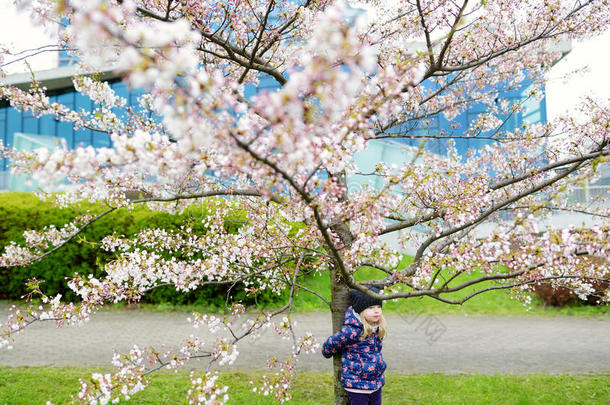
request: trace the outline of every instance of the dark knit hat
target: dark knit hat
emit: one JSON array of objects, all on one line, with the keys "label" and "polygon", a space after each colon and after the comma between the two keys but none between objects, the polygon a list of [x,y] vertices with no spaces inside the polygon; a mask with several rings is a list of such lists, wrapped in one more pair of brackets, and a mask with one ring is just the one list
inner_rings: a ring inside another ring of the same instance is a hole
[{"label": "dark knit hat", "polygon": [[[349,291],[349,296],[351,300],[352,306],[355,312],[359,314],[368,307],[377,305],[382,306],[382,300],[377,299],[370,297],[362,292],[353,289]],[[380,291],[379,287],[375,286],[369,286],[368,289],[375,293],[379,293]]]}]

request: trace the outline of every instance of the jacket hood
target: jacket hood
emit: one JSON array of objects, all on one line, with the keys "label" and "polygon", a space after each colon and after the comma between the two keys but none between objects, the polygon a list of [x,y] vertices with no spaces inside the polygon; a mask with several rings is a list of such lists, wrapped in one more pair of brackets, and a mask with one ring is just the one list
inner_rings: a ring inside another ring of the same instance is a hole
[{"label": "jacket hood", "polygon": [[354,310],[352,306],[349,306],[346,311],[344,315],[344,320],[343,324],[357,328],[363,329],[363,324],[359,315]]}]

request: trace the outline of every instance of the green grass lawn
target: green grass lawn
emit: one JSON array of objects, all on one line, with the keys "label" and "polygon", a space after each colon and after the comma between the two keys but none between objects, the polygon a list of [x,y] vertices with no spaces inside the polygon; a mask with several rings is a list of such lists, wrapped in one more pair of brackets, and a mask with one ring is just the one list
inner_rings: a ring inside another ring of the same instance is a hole
[{"label": "green grass lawn", "polygon": [[[573,315],[594,316],[610,314],[610,306],[606,305],[599,306],[585,305],[576,302],[560,308],[545,306],[537,296],[533,297],[531,305],[526,305],[510,296],[508,290],[496,290],[483,293],[473,297],[462,305],[455,305],[444,303],[429,297],[421,297],[396,300],[396,302],[388,301],[384,302],[384,311],[407,313],[415,313],[441,315],[471,314],[476,315],[538,315]],[[296,308],[302,310],[327,310],[326,305],[318,298],[304,291],[300,291],[295,301]],[[306,279],[305,286],[318,292],[326,298],[330,299],[330,288],[327,274]],[[376,269],[366,268],[358,271],[355,276],[358,281],[382,278],[385,274]],[[464,297],[474,291],[494,284],[488,283],[477,286],[472,286],[461,291],[444,296],[453,299]],[[460,282],[482,276],[480,273],[474,273]]]},{"label": "green grass lawn", "polygon": [[[610,316],[610,305],[595,306],[582,304],[574,302],[563,307],[555,307],[545,306],[537,296],[533,296],[531,305],[526,305],[511,297],[508,290],[493,290],[476,296],[467,301],[462,305],[447,304],[429,297],[421,297],[396,300],[396,302],[388,301],[384,302],[384,311],[388,312],[418,314],[441,315],[458,315],[462,314],[475,315],[506,316],[549,316],[566,315],[589,316]],[[302,290],[298,290],[294,302],[294,308],[298,311],[325,311],[329,308],[324,302],[314,295]],[[326,299],[330,300],[330,287],[327,273],[309,277],[299,281],[304,286],[319,293]],[[170,304],[142,304],[143,309],[155,311],[181,311],[218,312],[219,309],[193,305],[189,306],[177,306]],[[371,268],[363,268],[356,273],[355,278],[360,281],[383,278],[385,274],[378,270]],[[480,288],[493,285],[489,283],[480,286],[467,288],[463,291],[444,296],[450,298],[460,298]],[[459,282],[478,277],[481,273],[474,273]]]},{"label": "green grass lawn", "polygon": [[[610,374],[576,375],[530,375],[526,376],[504,375],[492,375],[395,374],[387,373],[383,404],[607,404],[610,397]],[[79,390],[78,378],[87,378],[90,373],[98,370],[54,368],[20,368],[0,367],[0,405],[43,404],[48,400],[56,404],[70,403],[70,396]],[[163,372],[151,376],[151,384],[147,389],[133,396],[131,403],[142,404],[186,404],[186,393],[189,387],[188,372],[173,373]],[[298,373],[291,403],[298,404],[331,404],[332,386],[331,375],[327,373]],[[245,404],[260,405],[277,403],[271,398],[253,394],[249,381],[261,378],[256,373],[224,372],[220,377],[221,384],[229,385],[230,404],[240,405]]]},{"label": "green grass lawn", "polygon": [[[562,307],[545,306],[537,295],[532,295],[532,304],[526,305],[511,296],[509,290],[493,290],[475,296],[461,305],[455,305],[444,303],[429,297],[410,298],[384,302],[384,311],[392,313],[401,313],[435,315],[464,315],[511,316],[552,316],[569,315],[595,317],[603,317],[610,316],[610,305],[587,305],[574,301]],[[205,312],[222,313],[227,310],[225,306],[221,308],[199,304],[187,305],[177,305],[169,303],[155,304],[149,304],[143,303],[138,306],[143,309],[158,312],[169,312],[173,311],[186,312]],[[314,311],[328,311],[328,306],[316,296],[304,290],[297,289],[294,301],[294,308],[297,312]],[[327,300],[331,297],[329,280],[327,274],[319,274],[302,278],[297,281],[309,289],[317,292]],[[384,278],[386,274],[374,268],[364,267],[356,272],[355,277],[358,281]],[[461,291],[443,296],[455,299],[463,297],[479,289],[494,285],[490,282],[479,285],[469,287]],[[285,303],[287,299],[282,299],[279,303],[273,304],[259,305],[259,309],[266,309],[270,310]],[[482,276],[479,272],[474,272],[468,276],[458,280],[461,282]],[[108,305],[108,309],[125,308],[124,302],[113,305]]]}]

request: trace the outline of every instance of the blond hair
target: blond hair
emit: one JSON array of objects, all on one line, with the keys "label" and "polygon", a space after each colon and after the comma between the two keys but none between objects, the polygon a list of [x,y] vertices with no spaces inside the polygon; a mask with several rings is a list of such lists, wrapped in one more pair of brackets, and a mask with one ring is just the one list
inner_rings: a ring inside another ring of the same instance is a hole
[{"label": "blond hair", "polygon": [[387,332],[386,320],[382,314],[377,324],[377,325],[372,325],[366,320],[364,316],[361,316],[361,320],[363,325],[363,331],[360,338],[361,342],[374,332],[376,326],[378,327],[378,334],[381,340],[386,336]]}]

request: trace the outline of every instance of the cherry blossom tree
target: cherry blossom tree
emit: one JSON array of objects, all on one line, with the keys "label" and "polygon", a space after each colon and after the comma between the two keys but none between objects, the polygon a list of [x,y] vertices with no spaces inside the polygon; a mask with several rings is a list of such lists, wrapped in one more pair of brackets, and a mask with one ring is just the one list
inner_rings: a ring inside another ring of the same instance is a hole
[{"label": "cherry blossom tree", "polygon": [[[71,185],[64,194],[38,194],[62,207],[93,200],[107,205],[106,211],[79,216],[64,227],[25,231],[25,244],[10,244],[0,258],[0,267],[25,266],[59,249],[101,218],[136,205],[177,213],[194,204],[206,206],[205,233],[196,233],[187,224],[179,231],[145,229],[132,239],[110,234],[99,242],[102,249],[115,253],[116,259],[104,265],[104,278],[76,274],[67,284],[82,300],[78,303],[63,302],[60,296],[47,296],[37,279],[28,286],[44,305],[11,308],[10,318],[2,324],[1,346],[10,346],[14,334],[39,321],[55,321],[58,325],[83,323],[107,303],[138,300],[159,285],[170,285],[185,293],[212,284],[243,285],[251,295],[264,290],[286,293],[287,301],[277,311],[252,315],[239,303],[231,304],[232,319],[193,313],[192,325],[231,333],[212,342],[189,336],[175,353],[139,348],[115,356],[116,374],[94,375],[74,398],[81,402],[103,403],[128,396],[146,387],[149,373],[161,368],[178,369],[192,358],[206,358],[220,365],[234,361],[239,343],[271,326],[292,343],[292,356],[272,361],[278,371],[253,389],[288,401],[299,354],[317,349],[315,337],[295,335],[290,316],[295,292],[317,295],[332,311],[333,330],[339,330],[351,287],[384,301],[426,296],[455,306],[489,290],[510,289],[518,297],[536,282],[569,287],[584,297],[592,292],[594,283],[608,276],[608,265],[591,266],[588,257],[608,258],[610,234],[606,204],[572,204],[568,194],[596,176],[610,153],[610,108],[605,100],[582,100],[583,119],[567,115],[548,123],[525,124],[513,131],[504,131],[502,118],[518,112],[524,105],[496,101],[499,88],[517,88],[526,79],[534,81],[529,98],[543,97],[544,75],[560,56],[556,42],[594,36],[606,29],[610,18],[609,1],[403,0],[334,1],[330,0],[52,0],[16,0],[31,11],[36,23],[51,25],[63,18],[68,24],[60,31],[59,44],[77,56],[83,74],[74,78],[75,89],[97,102],[95,111],[76,111],[50,100],[36,82],[28,92],[8,86],[0,87],[0,96],[19,109],[45,115],[111,136],[113,147],[43,150],[25,153],[3,148],[2,153],[14,162],[14,173],[27,173],[45,189],[68,179]],[[397,168],[379,161],[372,173],[361,173],[353,161],[353,155],[381,138],[418,139],[420,146],[409,148],[412,158]],[[450,121],[473,103],[483,103],[487,110],[462,131],[423,134],[411,125],[441,113]],[[232,391],[219,385],[215,373],[191,374],[190,403],[223,404]],[[112,66],[129,86],[147,90],[136,112],[106,84],[84,73]],[[596,218],[595,225],[553,230],[540,225],[548,216],[559,211],[581,212]],[[327,274],[332,294],[330,301],[301,284],[302,277],[313,272]],[[485,146],[460,157],[453,141],[462,137],[489,139]],[[263,76],[276,82],[278,89],[246,97],[247,88],[257,85]],[[227,233],[222,221],[237,209],[245,218],[238,232]],[[374,266],[387,276],[356,283],[354,275],[364,266]],[[368,175],[382,186],[348,187],[350,177]],[[347,403],[338,379],[341,364],[335,357],[335,404]],[[402,252],[394,246],[416,246],[412,262],[400,268]],[[427,141],[447,142],[446,156],[428,152]],[[473,287],[477,290],[456,300],[454,293]],[[375,295],[365,287],[373,284],[384,288]],[[607,290],[600,300],[610,300]]]}]

